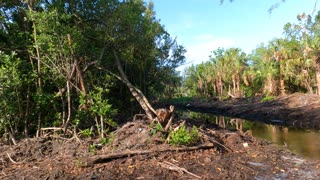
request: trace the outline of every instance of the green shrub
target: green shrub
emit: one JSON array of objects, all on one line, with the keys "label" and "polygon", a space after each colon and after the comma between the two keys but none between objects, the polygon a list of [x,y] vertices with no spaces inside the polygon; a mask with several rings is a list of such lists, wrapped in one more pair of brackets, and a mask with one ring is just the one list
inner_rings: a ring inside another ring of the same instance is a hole
[{"label": "green shrub", "polygon": [[90,129],[86,129],[82,131],[81,130],[81,135],[86,138],[91,137],[93,133],[92,132]]},{"label": "green shrub", "polygon": [[96,148],[94,144],[90,144],[92,145],[89,145],[89,152],[93,154],[94,156],[96,153]]},{"label": "green shrub", "polygon": [[156,123],[151,123],[150,126],[152,128],[150,132],[152,136],[153,135],[157,134],[157,133],[162,131],[163,129],[161,125],[162,124]]},{"label": "green shrub", "polygon": [[194,125],[192,129],[193,130],[188,130],[184,125],[177,130],[175,131],[171,131],[169,135],[170,137],[169,143],[175,145],[187,145],[195,143],[199,141],[200,139],[199,133],[197,128]]},{"label": "green shrub", "polygon": [[102,146],[105,146],[108,142],[107,138],[102,138],[101,141]]},{"label": "green shrub", "polygon": [[261,99],[261,102],[266,102],[271,101],[275,99],[275,96],[270,96],[269,95],[265,96],[265,97]]},{"label": "green shrub", "polygon": [[192,138],[192,143],[196,143],[196,142],[200,141],[199,131],[198,130],[196,126],[193,126],[190,132],[191,140]]}]

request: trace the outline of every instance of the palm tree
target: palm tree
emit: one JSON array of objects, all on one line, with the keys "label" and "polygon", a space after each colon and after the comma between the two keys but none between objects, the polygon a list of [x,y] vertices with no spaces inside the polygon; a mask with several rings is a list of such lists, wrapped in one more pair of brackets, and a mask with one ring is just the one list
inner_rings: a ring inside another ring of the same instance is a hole
[{"label": "palm tree", "polygon": [[317,89],[317,94],[320,95],[320,11],[319,11],[315,18],[313,23],[310,15],[302,14],[298,16],[298,19],[300,23],[300,27],[295,29],[296,31],[300,32],[300,38],[303,43],[305,47],[304,52],[305,57],[312,60],[313,68],[315,72],[315,76]]},{"label": "palm tree", "polygon": [[258,93],[271,94],[275,95],[276,93],[276,82],[275,80],[277,75],[276,62],[274,61],[274,57],[273,50],[269,47],[264,45],[264,44],[260,44],[250,56],[251,65],[250,66],[249,72],[252,76],[252,88],[253,94]]}]

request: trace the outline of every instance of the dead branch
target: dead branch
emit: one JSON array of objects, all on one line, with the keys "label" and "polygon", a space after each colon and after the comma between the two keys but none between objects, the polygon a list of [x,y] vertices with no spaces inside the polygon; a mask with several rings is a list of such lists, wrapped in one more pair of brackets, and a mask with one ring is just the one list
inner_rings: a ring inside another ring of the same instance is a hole
[{"label": "dead branch", "polygon": [[[45,128],[41,128],[40,131],[40,135],[41,133],[44,137],[49,136],[53,133],[51,132],[55,132],[61,130],[63,131],[64,129],[60,127],[49,127]],[[68,129],[67,132],[71,134],[72,134],[72,131]],[[48,132],[47,134],[43,134],[46,132]]]},{"label": "dead branch", "polygon": [[164,163],[160,162],[157,163],[162,167],[167,168],[167,169],[176,171],[180,173],[181,175],[184,172],[191,175],[196,178],[201,179],[201,177],[190,172],[184,168],[179,167],[167,161],[162,162]]},{"label": "dead branch", "polygon": [[232,98],[236,98],[236,96],[232,94],[230,93],[232,92],[228,92],[228,95]]},{"label": "dead branch", "polygon": [[93,61],[89,63],[82,69],[83,74],[85,72],[86,72],[89,67],[96,64],[97,63],[99,62],[97,61]]},{"label": "dead branch", "polygon": [[156,150],[143,150],[129,151],[113,153],[105,155],[102,155],[96,156],[92,158],[91,159],[88,164],[95,164],[112,161],[113,160],[121,158],[130,157],[128,156],[143,155],[157,153],[175,151],[175,152],[192,151],[200,149],[208,149],[213,148],[216,146],[214,144],[210,143],[206,144],[203,144],[198,146],[186,147],[178,147],[168,148]]},{"label": "dead branch", "polygon": [[52,130],[54,131],[63,130],[63,128],[57,127],[48,127],[46,128],[42,128],[40,129],[41,131]]},{"label": "dead branch", "polygon": [[11,157],[9,153],[6,152],[7,155],[10,161],[15,164],[18,164],[18,162],[14,161]]},{"label": "dead branch", "polygon": [[169,113],[170,111],[171,116],[167,124],[164,129],[164,131],[168,131],[171,126],[172,122],[172,121],[174,118],[174,106],[171,105],[169,108],[170,108]]},{"label": "dead branch", "polygon": [[[233,149],[230,148],[224,145],[213,139],[209,139],[212,141],[217,144],[221,146],[230,152],[230,151],[233,152]],[[212,132],[210,133],[215,134],[215,132],[207,128],[207,131]]]}]

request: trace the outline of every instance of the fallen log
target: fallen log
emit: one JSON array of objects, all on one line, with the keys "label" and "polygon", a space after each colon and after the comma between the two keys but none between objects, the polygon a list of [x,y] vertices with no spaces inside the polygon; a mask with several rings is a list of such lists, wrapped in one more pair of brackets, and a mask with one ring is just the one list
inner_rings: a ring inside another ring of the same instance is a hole
[{"label": "fallen log", "polygon": [[172,151],[179,152],[188,151],[192,151],[200,149],[209,149],[218,146],[212,143],[207,143],[209,144],[203,144],[198,146],[186,147],[178,147],[168,148],[156,150],[145,150],[127,151],[114,153],[103,155],[99,155],[94,157],[90,159],[88,163],[89,165],[107,162],[109,162],[116,159],[128,157],[138,155],[143,155],[155,153],[169,152]]}]

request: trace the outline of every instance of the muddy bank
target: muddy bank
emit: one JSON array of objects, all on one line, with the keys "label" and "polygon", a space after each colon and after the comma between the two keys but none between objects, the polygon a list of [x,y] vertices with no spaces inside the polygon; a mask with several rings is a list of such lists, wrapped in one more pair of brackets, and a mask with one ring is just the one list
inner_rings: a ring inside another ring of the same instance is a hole
[{"label": "muddy bank", "polygon": [[195,111],[205,113],[210,113],[218,115],[222,115],[240,118],[244,119],[261,121],[272,124],[276,124],[295,127],[313,129],[320,129],[320,97],[316,95],[310,94],[295,93],[295,94],[278,97],[272,100],[265,102],[262,101],[262,97],[242,98],[236,99],[232,99],[220,101],[216,99],[209,99],[205,100],[201,99],[194,99],[193,101],[185,103],[175,103],[175,105],[178,109]]},{"label": "muddy bank", "polygon": [[[307,160],[293,154],[270,143],[238,132],[221,129],[214,125],[201,120],[186,119],[186,124],[189,129],[194,125],[198,126],[201,142],[188,146],[175,146],[165,143],[161,136],[153,131],[148,124],[142,121],[130,122],[120,127],[115,131],[111,142],[103,146],[99,139],[66,139],[53,135],[43,138],[24,139],[15,146],[0,144],[0,157],[2,162],[0,166],[0,179],[320,179],[320,162]],[[173,127],[178,126],[182,121],[175,121]],[[90,147],[95,146],[94,150]]]}]

